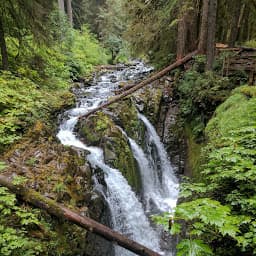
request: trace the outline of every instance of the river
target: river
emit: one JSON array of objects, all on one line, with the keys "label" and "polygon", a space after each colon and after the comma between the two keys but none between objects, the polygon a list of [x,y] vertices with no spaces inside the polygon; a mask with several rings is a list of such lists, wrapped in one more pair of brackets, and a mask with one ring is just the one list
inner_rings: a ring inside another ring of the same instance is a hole
[{"label": "river", "polygon": [[[74,131],[79,116],[86,113],[106,101],[108,97],[113,96],[113,91],[117,89],[120,82],[142,79],[152,69],[140,62],[135,62],[132,66],[126,67],[121,70],[115,71],[111,71],[95,77],[93,82],[88,86],[80,87],[76,92],[76,107],[64,112],[57,136],[62,144],[72,146],[84,150],[89,151],[87,158],[93,168],[100,168],[103,172],[107,189],[101,189],[101,186],[97,186],[97,190],[105,199],[109,207],[112,228],[124,234],[130,238],[158,252],[163,255],[173,255],[173,248],[167,250],[162,247],[162,232],[152,224],[149,218],[150,214],[158,214],[164,212],[172,212],[173,208],[175,207],[178,195],[178,182],[164,147],[155,129],[148,119],[142,114],[138,112],[138,119],[143,123],[146,131],[144,141],[146,146],[144,149],[135,141],[127,136],[124,130],[121,132],[126,136],[139,167],[142,184],[142,194],[138,197],[119,170],[113,168],[105,163],[103,151],[101,148],[88,146],[81,142]],[[136,255],[115,245],[114,256],[125,256]]]}]

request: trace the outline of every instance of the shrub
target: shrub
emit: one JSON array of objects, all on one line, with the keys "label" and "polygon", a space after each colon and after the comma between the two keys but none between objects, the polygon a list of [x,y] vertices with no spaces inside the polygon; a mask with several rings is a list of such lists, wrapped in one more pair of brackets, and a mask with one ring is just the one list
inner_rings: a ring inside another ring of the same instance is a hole
[{"label": "shrub", "polygon": [[[256,210],[255,197],[256,199],[256,190],[255,186],[256,178],[256,164],[255,160],[256,150],[256,106],[255,87],[243,86],[234,90],[229,98],[222,104],[217,109],[214,116],[207,125],[206,130],[206,134],[208,138],[208,142],[201,152],[201,159],[203,164],[200,168],[200,179],[195,183],[183,183],[180,196],[183,202],[177,206],[171,233],[180,233],[182,229],[179,220],[185,220],[186,224],[185,241],[181,242],[178,249],[188,251],[183,255],[189,255],[189,249],[195,242],[200,245],[199,248],[203,245],[210,246],[214,254],[223,256],[234,255],[256,255],[256,224],[255,220]],[[171,217],[167,215],[160,218],[160,222],[167,225]]]}]

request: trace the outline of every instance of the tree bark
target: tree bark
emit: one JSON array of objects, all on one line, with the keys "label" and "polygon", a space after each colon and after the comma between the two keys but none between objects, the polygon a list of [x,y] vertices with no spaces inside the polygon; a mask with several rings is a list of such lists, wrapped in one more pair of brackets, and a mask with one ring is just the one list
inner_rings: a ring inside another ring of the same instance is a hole
[{"label": "tree bark", "polygon": [[59,10],[64,13],[65,13],[65,9],[64,0],[58,0],[58,2]]},{"label": "tree bark", "polygon": [[71,27],[73,27],[73,17],[72,4],[72,0],[67,0],[67,12],[70,24]]},{"label": "tree bark", "polygon": [[106,239],[110,241],[114,242],[130,251],[142,256],[159,256],[161,255],[132,240],[109,228],[87,217],[82,216],[76,212],[57,203],[53,200],[43,196],[31,189],[29,189],[22,185],[13,185],[12,180],[3,175],[0,175],[0,185],[8,188],[12,192],[19,196],[23,200],[31,204],[32,205],[47,211],[50,214],[54,216],[71,222],[78,225],[83,228],[87,229],[89,231],[101,236]]},{"label": "tree bark", "polygon": [[205,54],[206,52],[207,46],[208,22],[209,4],[209,0],[203,0],[202,13],[201,23],[200,30],[199,39],[198,50],[199,54]]},{"label": "tree bark", "polygon": [[217,0],[210,0],[209,7],[208,23],[207,42],[207,55],[206,70],[212,70],[213,66],[214,59],[215,55],[215,42],[216,28],[216,24],[217,6]]},{"label": "tree bark", "polygon": [[197,8],[196,3],[197,2],[193,1],[193,5],[188,12],[186,16],[187,33],[186,48],[187,51],[186,54],[195,50],[196,48],[197,50],[198,42],[198,23],[199,17]]},{"label": "tree bark", "polygon": [[140,89],[156,80],[160,79],[162,77],[172,70],[184,64],[193,58],[198,52],[197,50],[187,55],[183,58],[175,62],[159,72],[154,74],[148,78],[138,84],[134,86],[130,89],[117,96],[114,97],[105,103],[83,115],[82,115],[78,118],[83,118],[87,117],[92,114],[126,97],[127,96],[128,96]]},{"label": "tree bark", "polygon": [[229,47],[234,47],[235,43],[237,40],[239,29],[239,22],[242,9],[242,1],[240,0],[236,0],[235,2],[234,0],[233,7],[231,23],[230,32],[228,42]]},{"label": "tree bark", "polygon": [[179,19],[178,23],[178,27],[177,44],[177,60],[182,59],[186,54],[186,47],[187,31],[186,20],[185,22],[186,16],[185,14],[183,17]]},{"label": "tree bark", "polygon": [[0,45],[1,49],[2,63],[2,69],[4,70],[8,70],[9,67],[8,56],[7,48],[5,38],[3,23],[2,17],[0,14]]}]

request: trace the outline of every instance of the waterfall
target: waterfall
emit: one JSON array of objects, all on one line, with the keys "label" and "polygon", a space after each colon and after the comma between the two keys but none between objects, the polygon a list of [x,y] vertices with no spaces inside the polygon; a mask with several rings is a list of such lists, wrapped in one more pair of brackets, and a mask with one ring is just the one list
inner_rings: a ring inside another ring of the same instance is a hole
[{"label": "waterfall", "polygon": [[[114,224],[112,228],[124,234],[138,242],[152,249],[161,253],[160,246],[160,235],[152,228],[141,203],[126,180],[122,175],[120,171],[105,164],[102,149],[95,147],[87,146],[79,140],[74,132],[74,128],[78,120],[78,116],[87,112],[96,107],[107,99],[107,97],[113,95],[112,92],[118,85],[117,81],[119,82],[125,80],[133,79],[150,70],[140,63],[137,63],[133,69],[129,68],[100,76],[90,87],[82,87],[78,89],[77,102],[76,108],[67,111],[63,116],[63,120],[60,126],[60,129],[57,135],[62,144],[76,147],[90,152],[87,158],[93,168],[99,168],[103,171],[105,181],[108,189],[100,190],[107,202],[111,213],[111,222]],[[126,256],[135,255],[126,250],[116,246],[115,251],[115,256]]]},{"label": "waterfall", "polygon": [[[110,167],[104,163],[104,159],[102,149],[95,149],[88,157],[88,159],[93,166],[94,167],[98,167],[104,171],[105,176],[104,176],[107,187],[107,191],[103,192],[104,196],[108,203],[111,211],[113,225],[116,230],[126,235],[135,241],[139,242],[144,245],[148,247],[160,252],[159,243],[159,239],[158,234],[154,231],[149,222],[144,212],[142,205],[139,201],[126,180],[119,171]],[[116,247],[115,250],[117,256],[122,255],[122,256],[135,255],[119,247]],[[147,235],[145,237],[145,231]]]},{"label": "waterfall", "polygon": [[[149,189],[149,193],[147,190],[147,195],[152,197],[146,199],[153,202],[160,211],[172,212],[172,209],[176,206],[176,202],[178,197],[178,181],[174,173],[166,151],[154,127],[147,118],[143,115],[139,113],[138,116],[145,126],[147,130],[146,149],[146,154],[134,141],[130,140],[134,155],[137,160],[140,167],[142,177],[146,176],[145,181],[145,189]],[[148,211],[151,206],[148,205]]]},{"label": "waterfall", "polygon": [[[154,212],[154,208],[157,208],[155,212],[171,212],[176,203],[178,192],[178,185],[176,181],[171,179],[171,175],[167,177],[163,174],[161,180],[160,177],[161,177],[158,173],[158,171],[155,167],[149,160],[150,158],[146,155],[141,147],[133,140],[129,137],[129,141],[135,158],[139,166],[143,185],[143,199],[145,203],[146,212],[150,213]],[[162,185],[167,183],[173,187],[171,194],[169,188],[166,192],[166,185]],[[167,181],[168,182],[163,181],[164,177],[171,180]]]}]

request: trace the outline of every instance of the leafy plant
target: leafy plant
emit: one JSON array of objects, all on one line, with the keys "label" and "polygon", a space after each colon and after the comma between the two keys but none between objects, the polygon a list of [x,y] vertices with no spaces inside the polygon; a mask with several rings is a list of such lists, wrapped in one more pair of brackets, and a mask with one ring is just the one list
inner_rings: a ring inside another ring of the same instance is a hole
[{"label": "leafy plant", "polygon": [[[26,236],[31,228],[36,225],[43,225],[39,219],[39,211],[35,210],[29,213],[24,207],[17,206],[17,201],[15,195],[9,193],[6,188],[0,187],[0,211],[2,218],[0,218],[0,254],[4,256],[13,255],[24,255],[28,256],[33,255],[39,255],[44,249],[44,244],[40,241],[36,241],[36,239],[30,238]],[[14,227],[7,226],[9,222]]]},{"label": "leafy plant", "polygon": [[5,169],[7,166],[5,163],[0,161],[0,172],[5,170]]},{"label": "leafy plant", "polygon": [[[202,163],[198,168],[197,172],[200,173],[197,178],[196,182],[184,182],[181,187],[180,200],[183,202],[176,207],[174,216],[166,215],[156,218],[157,222],[163,224],[168,227],[169,223],[174,221],[170,231],[173,234],[180,234],[184,230],[181,226],[185,225],[185,230],[184,239],[178,246],[178,255],[190,255],[191,251],[200,250],[193,255],[211,255],[211,252],[206,248],[210,247],[214,255],[218,256],[233,255],[254,255],[256,252],[256,228],[255,224],[256,206],[255,200],[256,196],[255,181],[256,183],[256,164],[255,160],[256,150],[256,106],[255,87],[243,86],[233,90],[232,95],[223,103],[218,107],[213,117],[207,124],[205,131],[208,140],[206,146],[203,147],[200,159]],[[194,244],[195,240],[199,242]],[[204,248],[205,245],[209,246]]]},{"label": "leafy plant", "polygon": [[[234,87],[227,78],[216,75],[213,72],[203,73],[193,70],[192,70],[185,73],[184,76],[177,85],[177,95],[180,99],[180,107],[181,115],[186,123],[190,123],[193,128],[193,133],[196,138],[202,137],[205,126],[208,120],[209,120],[217,106],[223,102],[230,94],[231,89]],[[195,66],[200,64],[203,61],[199,55],[199,60],[197,60]]]}]

